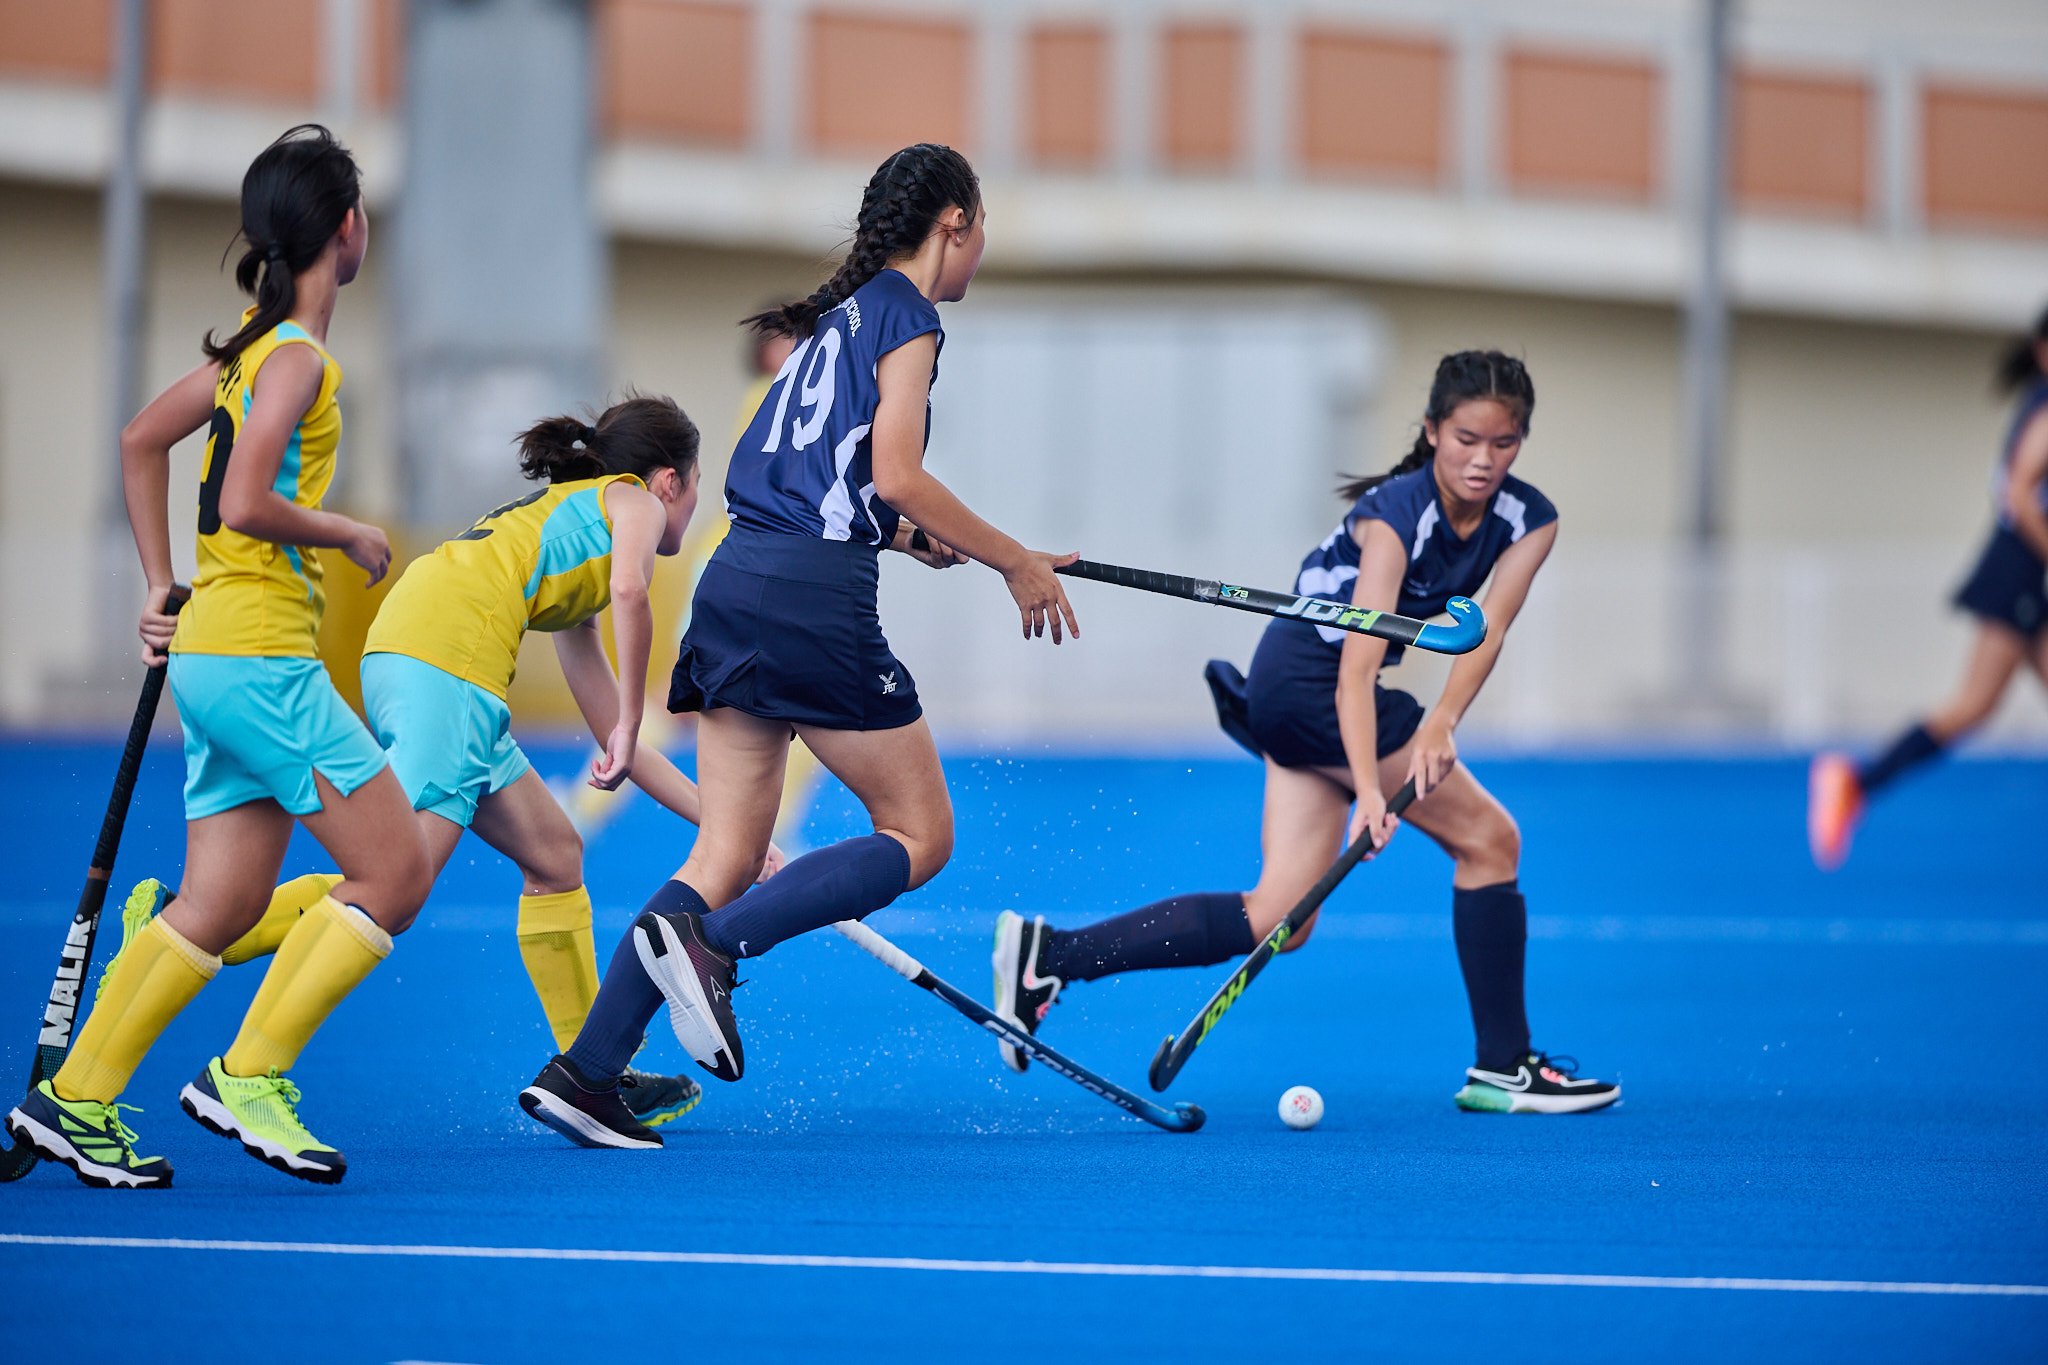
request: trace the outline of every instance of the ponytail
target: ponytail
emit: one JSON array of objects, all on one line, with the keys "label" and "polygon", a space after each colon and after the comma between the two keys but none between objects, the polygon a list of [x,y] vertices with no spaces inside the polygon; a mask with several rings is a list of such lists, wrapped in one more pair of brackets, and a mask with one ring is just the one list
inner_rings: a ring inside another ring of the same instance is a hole
[{"label": "ponytail", "polygon": [[2039,354],[2040,347],[2048,344],[2048,308],[2044,308],[2031,331],[2011,340],[2002,353],[1994,383],[1995,390],[2001,394],[2013,394],[2044,376]]},{"label": "ponytail", "polygon": [[972,222],[982,202],[977,177],[963,155],[941,144],[923,143],[899,150],[877,169],[864,190],[851,248],[834,274],[807,298],[776,306],[741,321],[758,334],[808,338],[821,318],[881,272],[892,261],[916,252],[946,207],[960,207]]},{"label": "ponytail", "polygon": [[341,227],[346,214],[360,203],[360,173],[350,153],[323,125],[308,123],[287,130],[251,163],[241,186],[241,228],[234,239],[248,244],[234,269],[237,286],[256,301],[254,313],[233,335],[219,342],[210,330],[202,343],[205,354],[215,362],[227,362],[254,340],[290,317],[296,305],[296,275],[310,267]]},{"label": "ponytail", "polygon": [[672,468],[685,483],[697,464],[700,440],[698,428],[670,397],[631,394],[610,406],[592,424],[568,414],[542,419],[519,436],[520,468],[527,478],[555,483],[629,473],[647,483],[658,469]]},{"label": "ponytail", "polygon": [[1496,350],[1459,352],[1445,356],[1437,367],[1425,412],[1425,424],[1408,454],[1391,469],[1381,474],[1349,478],[1338,487],[1340,496],[1350,502],[1384,481],[1428,466],[1436,451],[1428,435],[1427,424],[1441,423],[1466,402],[1485,399],[1501,403],[1516,415],[1524,436],[1528,432],[1535,401],[1534,383],[1521,361]]}]

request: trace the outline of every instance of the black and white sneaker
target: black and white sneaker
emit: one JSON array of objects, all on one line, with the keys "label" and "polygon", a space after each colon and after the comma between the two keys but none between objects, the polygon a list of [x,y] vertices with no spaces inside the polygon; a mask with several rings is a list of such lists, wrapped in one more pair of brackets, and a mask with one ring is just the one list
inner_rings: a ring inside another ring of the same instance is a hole
[{"label": "black and white sneaker", "polygon": [[618,1086],[596,1087],[566,1056],[556,1055],[519,1097],[520,1106],[527,1114],[578,1145],[591,1148],[658,1149],[664,1145],[660,1135],[639,1121],[623,1100]]},{"label": "black and white sneaker", "polygon": [[[1048,1011],[1057,999],[1063,984],[1062,978],[1039,975],[1036,967],[1047,929],[1042,915],[1029,921],[1009,910],[997,917],[992,958],[994,973],[994,1013],[1035,1036]],[[1004,1063],[1012,1070],[1021,1073],[1029,1067],[1028,1054],[1005,1040],[999,1044]]]},{"label": "black and white sneaker", "polygon": [[630,1068],[620,1077],[619,1092],[628,1109],[648,1128],[658,1127],[686,1114],[696,1107],[702,1098],[702,1088],[695,1080],[686,1076],[670,1076]]},{"label": "black and white sneaker", "polygon": [[743,1073],[744,1057],[730,998],[737,982],[734,961],[708,944],[700,918],[690,911],[670,914],[644,910],[631,928],[636,952],[644,970],[663,993],[677,1039],[694,1060],[721,1080],[737,1081]]},{"label": "black and white sneaker", "polygon": [[1620,1085],[1574,1076],[1578,1063],[1573,1057],[1556,1057],[1532,1051],[1520,1058],[1513,1072],[1468,1068],[1467,1083],[1453,1098],[1460,1109],[1470,1112],[1524,1113],[1580,1113],[1614,1105],[1621,1097]]}]

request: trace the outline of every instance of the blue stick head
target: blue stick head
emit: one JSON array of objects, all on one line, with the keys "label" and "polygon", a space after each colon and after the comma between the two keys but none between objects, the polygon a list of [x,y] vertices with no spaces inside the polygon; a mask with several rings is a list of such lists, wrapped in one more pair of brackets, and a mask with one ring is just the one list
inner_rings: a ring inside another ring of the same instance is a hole
[{"label": "blue stick head", "polygon": [[1174,1111],[1185,1125],[1180,1131],[1191,1132],[1199,1130],[1206,1121],[1206,1113],[1199,1105],[1191,1102],[1181,1102],[1175,1105]]},{"label": "blue stick head", "polygon": [[1454,595],[1447,603],[1446,610],[1453,618],[1453,623],[1447,626],[1435,623],[1424,624],[1414,643],[1415,647],[1439,653],[1455,655],[1467,653],[1478,647],[1486,638],[1487,626],[1483,611],[1469,598]]}]

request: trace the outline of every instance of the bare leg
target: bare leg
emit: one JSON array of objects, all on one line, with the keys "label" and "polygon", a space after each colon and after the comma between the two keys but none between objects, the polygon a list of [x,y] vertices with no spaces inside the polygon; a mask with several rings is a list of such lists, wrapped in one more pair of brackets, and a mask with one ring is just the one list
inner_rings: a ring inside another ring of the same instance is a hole
[{"label": "bare leg", "polygon": [[854,732],[799,726],[799,734],[821,763],[851,789],[870,815],[876,833],[888,835],[903,845],[910,857],[910,890],[922,885],[944,867],[953,849],[954,825],[949,793],[928,725],[922,718],[910,725],[884,731]]},{"label": "bare leg", "polygon": [[387,768],[344,798],[322,774],[314,774],[323,809],[301,819],[334,861],[345,879],[329,894],[340,903],[357,906],[388,934],[400,934],[412,923],[431,888],[431,872],[416,816],[396,776]]},{"label": "bare leg", "polygon": [[2029,644],[2025,637],[2008,627],[1987,622],[1979,625],[1963,675],[1954,691],[1923,724],[1930,734],[1946,748],[1981,726],[1995,710],[2017,668],[2028,659]]},{"label": "bare leg", "polygon": [[[1352,794],[1347,784],[1322,771],[1285,768],[1267,759],[1261,837],[1262,864],[1258,883],[1245,896],[1245,908],[1255,942],[1270,933],[1331,865],[1340,850]],[[1288,943],[1289,950],[1305,941],[1315,926],[1313,917]]]},{"label": "bare leg", "polygon": [[260,800],[188,823],[185,866],[178,894],[163,911],[163,921],[204,952],[218,955],[249,931],[262,916],[282,865],[294,821],[275,801]]},{"label": "bare leg", "polygon": [[759,877],[773,833],[793,730],[785,723],[765,720],[725,706],[703,713],[698,727],[698,778],[703,822],[692,850],[673,879],[686,883],[715,911],[739,897]]},{"label": "bare leg", "polygon": [[[583,884],[583,841],[538,774],[530,770],[510,785],[479,800],[471,828],[484,842],[514,862],[524,876],[523,892],[531,897],[571,892]],[[438,817],[422,816],[423,830],[429,819],[459,833],[453,824]]]}]

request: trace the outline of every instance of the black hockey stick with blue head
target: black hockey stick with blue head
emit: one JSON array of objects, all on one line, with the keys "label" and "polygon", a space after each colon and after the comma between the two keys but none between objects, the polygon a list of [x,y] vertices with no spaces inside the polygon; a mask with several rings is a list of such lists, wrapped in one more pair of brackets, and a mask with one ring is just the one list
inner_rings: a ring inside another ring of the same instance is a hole
[{"label": "black hockey stick with blue head", "polygon": [[1482,610],[1467,597],[1451,597],[1446,608],[1454,623],[1444,625],[1328,599],[1296,595],[1083,560],[1056,567],[1056,573],[1274,617],[1297,619],[1312,624],[1375,637],[1397,644],[1445,654],[1467,654],[1485,640],[1487,628]]},{"label": "black hockey stick with blue head", "polygon": [[887,939],[858,921],[846,920],[834,925],[839,932],[913,984],[941,998],[964,1016],[1028,1054],[1053,1071],[1155,1126],[1174,1132],[1194,1132],[1204,1124],[1207,1116],[1197,1104],[1181,1102],[1169,1109],[1137,1095],[1079,1065],[943,980]]}]

